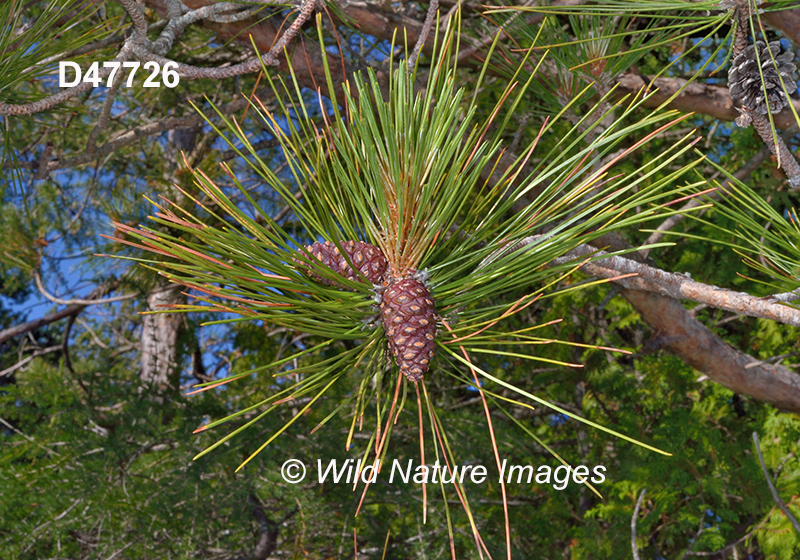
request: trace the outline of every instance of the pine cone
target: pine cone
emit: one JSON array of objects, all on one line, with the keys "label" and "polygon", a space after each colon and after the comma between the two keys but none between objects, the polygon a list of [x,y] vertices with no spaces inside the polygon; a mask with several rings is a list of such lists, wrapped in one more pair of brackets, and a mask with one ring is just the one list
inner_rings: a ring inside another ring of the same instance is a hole
[{"label": "pine cone", "polygon": [[[375,284],[381,284],[387,271],[388,264],[380,249],[368,243],[351,241],[346,241],[339,243],[350,261],[366,279]],[[361,277],[353,269],[335,244],[331,242],[317,242],[306,247],[311,254],[336,273],[350,280],[361,281]],[[321,276],[310,269],[307,269],[308,276],[323,284],[344,288],[344,286],[333,280]],[[308,267],[306,259],[292,259],[298,264]]]},{"label": "pine cone", "polygon": [[[769,111],[776,114],[789,104],[787,96],[797,90],[795,73],[796,67],[792,62],[795,53],[788,51],[782,53],[779,41],[770,42],[768,47],[760,40],[753,45],[749,45],[735,58],[729,71],[728,81],[731,98],[750,111],[759,114],[765,114]],[[766,89],[768,107],[763,94]],[[764,78],[764,89],[761,84],[761,74]],[[761,73],[759,71],[758,61],[761,61]],[[785,92],[780,80],[779,73],[785,87]],[[758,60],[756,60],[756,48],[758,48]]]},{"label": "pine cone", "polygon": [[390,349],[401,371],[409,381],[418,382],[427,371],[434,354],[436,331],[435,311],[432,296],[425,284],[413,277],[407,277],[390,283],[382,295],[381,314]]}]

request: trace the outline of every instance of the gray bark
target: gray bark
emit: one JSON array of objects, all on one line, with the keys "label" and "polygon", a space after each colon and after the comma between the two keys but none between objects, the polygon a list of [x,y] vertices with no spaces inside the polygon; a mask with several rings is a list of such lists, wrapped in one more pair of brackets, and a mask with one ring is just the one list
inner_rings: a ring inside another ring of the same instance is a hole
[{"label": "gray bark", "polygon": [[[144,383],[160,392],[171,386],[178,372],[179,361],[178,352],[178,342],[183,321],[183,315],[174,313],[159,313],[144,315],[141,343],[141,365],[140,378]],[[154,289],[147,297],[148,311],[164,311],[171,305],[185,303],[185,297],[181,292],[181,286],[168,286]]]}]

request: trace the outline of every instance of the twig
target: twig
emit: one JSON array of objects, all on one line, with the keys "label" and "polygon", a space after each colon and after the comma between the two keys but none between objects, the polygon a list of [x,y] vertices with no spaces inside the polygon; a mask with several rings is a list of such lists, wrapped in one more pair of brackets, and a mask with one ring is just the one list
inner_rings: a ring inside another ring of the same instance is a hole
[{"label": "twig", "polygon": [[1,423],[14,432],[31,442],[36,441],[32,437],[28,436],[1,417],[0,418],[0,423]]},{"label": "twig", "polygon": [[[0,116],[23,115],[29,115],[48,110],[60,104],[69,99],[87,91],[93,87],[92,82],[82,82],[81,84],[67,89],[35,102],[23,104],[7,104],[0,101]],[[133,45],[130,37],[123,46],[118,56],[113,59],[114,62],[125,62],[132,53]],[[98,72],[99,79],[107,77],[113,69],[109,67],[105,67]]]},{"label": "twig", "polygon": [[701,515],[699,527],[694,537],[691,541],[690,545],[681,557],[680,560],[685,560],[686,557],[694,553],[692,552],[694,547],[697,543],[700,537],[705,530],[704,525],[705,521]]},{"label": "twig", "polygon": [[430,0],[427,15],[415,46],[408,60],[408,68],[411,72],[415,65],[421,49],[427,40],[431,30],[435,16],[438,10],[439,0]]},{"label": "twig", "polygon": [[63,346],[59,345],[33,351],[34,353],[13,365],[1,371],[0,372],[0,377],[6,376],[20,369],[36,358],[40,356],[61,350]]},{"label": "twig", "polygon": [[[267,54],[242,63],[223,68],[202,68],[173,61],[163,57],[171,48],[174,41],[188,25],[202,19],[217,20],[224,14],[242,6],[232,2],[218,3],[191,11],[179,17],[170,17],[166,27],[154,43],[147,39],[148,26],[142,9],[136,0],[118,0],[126,10],[133,23],[133,32],[124,43],[114,62],[124,62],[133,55],[145,62],[154,61],[160,64],[162,68],[168,63],[173,63],[179,75],[186,78],[200,78],[223,79],[261,70],[261,63],[276,67],[279,63],[277,56],[298,33],[301,27],[311,16],[319,0],[303,0],[300,14]],[[92,88],[92,82],[82,83],[35,102],[18,105],[7,104],[0,102],[0,116],[19,115],[29,115],[50,109]],[[257,6],[221,20],[228,23],[249,17],[263,7]],[[112,67],[105,67],[98,72],[100,79],[107,77],[112,71]],[[173,4],[168,2],[169,16],[178,15]],[[269,0],[263,0],[261,4],[276,3]]]},{"label": "twig", "polygon": [[95,332],[88,323],[79,317],[78,316],[77,322],[90,334],[94,341],[96,345],[105,350],[109,350],[109,346],[101,341]]},{"label": "twig", "polygon": [[766,524],[770,517],[773,509],[774,511],[774,505],[772,509],[759,524],[754,527],[744,535],[735,541],[730,543],[724,547],[715,551],[694,552],[690,550],[685,553],[684,556],[714,556],[723,554],[750,538],[759,529]]},{"label": "twig", "polygon": [[[664,232],[669,231],[686,218],[689,211],[704,203],[702,200],[697,198],[693,198],[681,208],[681,213],[671,216],[664,220],[648,238],[643,245],[649,245],[659,243],[664,236]],[[733,175],[734,178],[745,183],[750,176],[768,157],[770,153],[768,146],[765,146],[758,152]],[[707,198],[715,200],[719,198],[722,192],[727,192],[730,179],[726,178],[714,192],[708,194]],[[798,128],[796,124],[782,132],[782,136],[789,138],[798,132]],[[646,249],[639,252],[646,258],[651,249]]]},{"label": "twig", "polygon": [[753,432],[752,436],[755,444],[758,457],[763,473],[771,493],[774,501],[789,520],[796,531],[800,534],[800,525],[780,496],[770,476],[764,461],[760,447],[760,442],[757,433]]},{"label": "twig", "polygon": [[86,155],[94,154],[97,148],[96,143],[98,135],[107,127],[109,120],[111,109],[117,94],[124,80],[120,79],[114,82],[107,92],[105,101],[96,125],[91,131],[87,142]]},{"label": "twig", "polygon": [[[41,318],[11,327],[0,331],[0,344],[5,342],[16,336],[30,332],[64,318],[78,313],[88,305],[93,304],[98,299],[117,288],[121,283],[120,279],[115,281],[101,285],[94,289],[87,297],[88,304],[77,303]],[[60,349],[60,347],[54,347]]]},{"label": "twig", "polygon": [[776,294],[766,297],[769,299],[786,303],[794,301],[800,298],[800,294],[796,291],[788,292]]},{"label": "twig", "polygon": [[636,542],[636,526],[637,520],[642,502],[646,492],[646,487],[640,493],[637,501],[635,507],[633,515],[631,519],[631,544],[632,548],[633,560],[639,560],[639,555],[638,548]]},{"label": "twig", "polygon": [[[51,160],[47,165],[50,172],[55,170],[83,164],[102,156],[106,155],[146,137],[176,128],[191,128],[204,122],[202,115],[191,115],[183,117],[177,117],[169,116],[161,120],[152,122],[127,131],[99,147],[92,153],[85,152],[79,155],[69,158]],[[248,104],[247,98],[240,98],[220,108],[220,112],[227,113],[237,111]],[[37,168],[39,162],[20,162],[18,168],[26,169]],[[5,168],[11,167],[11,162],[6,162]]]},{"label": "twig", "polygon": [[136,294],[130,294],[108,298],[100,300],[94,299],[78,299],[64,300],[56,297],[48,293],[43,286],[39,272],[34,272],[34,277],[37,287],[43,296],[50,301],[62,305],[79,305],[86,306],[91,305],[104,304],[136,298]]},{"label": "twig", "polygon": [[285,47],[298,33],[303,24],[310,18],[313,13],[318,1],[324,4],[324,0],[302,0],[300,11],[299,15],[286,31],[270,50],[266,57],[272,60],[271,64],[278,65],[276,55],[282,52]]},{"label": "twig", "polygon": [[134,42],[140,43],[146,40],[147,29],[147,25],[143,9],[137,2],[136,0],[117,0],[123,6],[132,20],[134,29],[132,37],[131,37]]},{"label": "twig", "polygon": [[[708,378],[733,391],[773,405],[782,410],[800,412],[800,389],[796,372],[784,366],[764,363],[746,353],[731,346],[690,314],[680,301],[652,292],[623,289],[621,293],[639,314],[642,320],[661,337],[670,341],[665,346],[687,365],[705,374]],[[633,249],[619,233],[611,232],[591,241],[592,245],[598,248],[611,247],[615,252]],[[637,254],[632,252],[631,257],[636,258]]]},{"label": "twig", "polygon": [[[204,6],[181,15],[180,10],[180,2],[177,2],[178,10],[176,14],[168,13],[169,19],[167,25],[158,38],[152,45],[152,52],[159,55],[164,55],[170,51],[175,40],[184,32],[185,28],[194,23],[206,19],[210,19],[214,16],[230,11],[241,8],[241,4],[225,2]],[[172,6],[173,2],[167,2],[167,8],[169,13]]]},{"label": "twig", "polygon": [[112,560],[131,546],[137,541],[133,540],[124,546],[113,553],[112,555],[105,559],[106,560]]}]

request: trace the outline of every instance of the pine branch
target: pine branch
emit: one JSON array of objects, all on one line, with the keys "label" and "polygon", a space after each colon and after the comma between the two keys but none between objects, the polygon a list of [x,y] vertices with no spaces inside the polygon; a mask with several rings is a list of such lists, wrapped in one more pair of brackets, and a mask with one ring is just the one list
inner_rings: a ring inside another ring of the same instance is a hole
[{"label": "pine branch", "polygon": [[[167,116],[163,119],[148,123],[124,132],[106,143],[96,147],[92,150],[88,148],[82,153],[72,157],[50,159],[47,165],[47,172],[73,167],[94,161],[103,156],[148,137],[178,128],[191,128],[201,125],[205,122],[203,117],[199,114],[180,117]],[[245,98],[241,98],[219,108],[223,114],[230,114],[247,106],[249,101]],[[39,161],[21,162],[15,166],[24,169],[31,169],[38,170],[43,163]],[[7,169],[16,165],[12,162],[6,162],[3,168]]]},{"label": "pine branch", "polygon": [[430,0],[427,14],[414,48],[408,60],[410,69],[414,67],[419,54],[422,47],[425,43],[428,37],[436,15],[438,11],[438,0]]},{"label": "pine branch", "polygon": [[[45,98],[31,103],[21,104],[9,104],[0,102],[0,116],[25,115],[30,115],[49,110],[72,98],[93,88],[92,82],[82,82],[79,85],[69,88]],[[127,61],[133,53],[133,44],[128,40],[123,46],[119,53],[112,61],[121,63]],[[111,72],[113,68],[104,68],[98,71],[98,75],[101,80],[106,78]]]},{"label": "pine branch", "polygon": [[[587,257],[595,259],[580,267],[580,271],[595,277],[609,279],[629,290],[640,290],[655,293],[678,300],[690,300],[737,314],[768,319],[795,326],[800,326],[800,311],[775,302],[774,298],[768,299],[754,297],[742,292],[737,292],[697,282],[686,276],[661,270],[625,257],[612,255],[588,245],[583,244],[552,261],[551,265],[559,265]],[[546,239],[545,235],[535,235],[527,238],[511,248],[505,248],[500,251],[504,254],[515,251],[526,245],[534,246],[541,240]],[[497,258],[501,254],[493,254],[481,265],[484,266]]]},{"label": "pine branch", "polygon": [[[615,281],[627,289],[634,289],[652,292],[679,300],[683,299],[693,301],[738,314],[768,319],[795,326],[800,326],[800,311],[768,300],[751,296],[745,293],[728,290],[694,281],[683,275],[668,272],[619,256],[610,256],[583,266],[582,270],[593,276],[611,279],[621,275],[636,274],[636,277],[620,279]],[[602,255],[606,253],[587,246],[581,246],[574,251],[575,256]]]},{"label": "pine branch", "polygon": [[70,306],[75,305],[82,305],[86,306],[90,305],[103,304],[127,300],[137,296],[134,294],[130,294],[99,300],[89,297],[86,299],[76,299],[64,300],[52,295],[46,291],[41,281],[41,278],[38,272],[34,272],[34,277],[37,287],[42,295],[51,302],[61,305],[66,305]]},{"label": "pine branch", "polygon": [[[650,292],[622,288],[621,293],[633,306],[647,324],[668,342],[664,345],[688,365],[700,371],[719,384],[736,392],[773,405],[781,409],[800,413],[800,375],[785,367],[766,363],[730,346],[691,315],[680,302],[670,297]],[[628,244],[617,235],[606,235],[594,241],[593,245],[604,247],[611,245],[613,252],[629,248]]]},{"label": "pine branch", "polygon": [[[654,93],[643,102],[643,106],[654,108],[659,107],[683,87],[681,94],[670,102],[666,107],[684,112],[692,112],[727,121],[734,121],[739,115],[730,97],[727,87],[695,82],[689,83],[687,79],[671,77],[661,77],[655,78],[628,72],[619,76],[616,81],[618,86],[614,93],[620,97],[637,92],[646,86]],[[779,113],[773,115],[773,121],[778,128],[784,129],[796,124],[791,109],[786,108]],[[791,99],[796,111],[800,111],[800,100]]]},{"label": "pine branch", "polygon": [[[245,24],[251,27],[252,21],[246,21],[262,7],[250,8],[233,16],[227,13],[241,8],[241,4],[224,2],[202,6],[182,15],[170,1],[158,5],[167,13],[168,22],[157,41],[151,42],[147,37],[148,28],[143,9],[135,0],[118,0],[126,10],[132,22],[132,32],[113,61],[124,62],[134,56],[143,62],[156,61],[163,69],[168,62],[172,64],[181,78],[198,79],[203,78],[220,80],[262,70],[262,65],[277,66],[281,64],[278,57],[299,32],[302,26],[311,16],[319,0],[302,0],[300,12],[291,25],[278,37],[260,41],[259,48],[263,48],[266,54],[232,66],[204,68],[174,61],[164,56],[171,48],[174,42],[190,24],[206,20],[210,23]],[[91,82],[87,81],[32,103],[18,104],[0,103],[0,116],[29,115],[49,110],[94,87]],[[112,68],[104,66],[97,74],[102,81],[111,74]],[[242,38],[251,37],[245,33]]]},{"label": "pine branch", "polygon": [[[38,357],[51,353],[63,350],[63,346],[60,344],[50,347],[36,350],[30,355],[11,366],[1,371],[0,372],[0,377],[9,375],[20,369]],[[0,335],[6,331],[0,331]]]}]

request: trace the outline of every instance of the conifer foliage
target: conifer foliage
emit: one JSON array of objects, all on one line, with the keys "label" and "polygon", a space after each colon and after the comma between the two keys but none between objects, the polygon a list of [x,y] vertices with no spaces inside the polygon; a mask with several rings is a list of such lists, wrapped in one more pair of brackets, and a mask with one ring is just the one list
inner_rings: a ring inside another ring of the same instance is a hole
[{"label": "conifer foliage", "polygon": [[[554,341],[535,337],[536,324],[514,331],[502,330],[502,322],[535,301],[559,279],[585,262],[562,258],[573,248],[605,233],[656,217],[669,199],[693,188],[681,180],[687,166],[663,173],[691,147],[688,135],[655,158],[648,171],[635,175],[614,174],[612,168],[620,160],[683,119],[672,112],[652,112],[639,121],[628,120],[642,99],[620,106],[620,119],[600,132],[591,147],[583,146],[582,137],[597,124],[563,125],[558,118],[548,121],[512,165],[490,184],[481,173],[496,166],[510,119],[477,121],[476,98],[468,100],[456,84],[456,69],[451,62],[455,34],[451,30],[441,42],[423,91],[415,91],[416,70],[402,63],[391,72],[387,93],[374,73],[355,77],[347,91],[347,103],[316,119],[311,118],[298,86],[271,79],[278,99],[294,99],[274,115],[256,100],[251,107],[281,143],[297,184],[306,185],[302,200],[261,160],[236,122],[228,122],[227,141],[286,203],[305,230],[306,239],[289,233],[255,202],[226,165],[222,169],[251,206],[243,209],[201,169],[193,170],[199,192],[191,193],[204,219],[174,204],[162,203],[153,219],[160,227],[116,225],[135,241],[128,242],[154,257],[134,253],[132,257],[187,288],[200,303],[164,311],[214,311],[242,316],[222,321],[254,320],[317,336],[315,344],[297,350],[293,356],[200,387],[201,391],[262,372],[294,380],[280,383],[262,402],[199,428],[204,430],[265,408],[201,454],[211,451],[291,398],[307,398],[305,408],[254,452],[243,466],[306,411],[336,382],[353,383],[353,389],[336,410],[352,410],[349,443],[371,409],[377,411],[371,426],[375,445],[364,452],[383,462],[393,422],[406,400],[397,398],[404,379],[421,386],[429,374],[446,374],[467,385],[480,388],[479,378],[570,416],[576,416],[487,372],[475,354],[538,361],[537,354],[512,351],[511,344],[525,349]],[[522,84],[513,79],[490,114],[515,110],[535,76],[531,73]],[[551,148],[526,169],[540,137],[557,125],[561,127]],[[618,142],[644,128],[652,130],[633,146],[619,151]],[[316,362],[305,357],[324,347],[337,351]],[[521,212],[512,211],[521,196],[533,200]],[[531,244],[531,232],[543,228],[550,233]],[[498,303],[500,296],[524,293],[511,303]],[[586,420],[590,424],[631,442],[635,440]],[[437,454],[448,452],[436,440]]]}]

